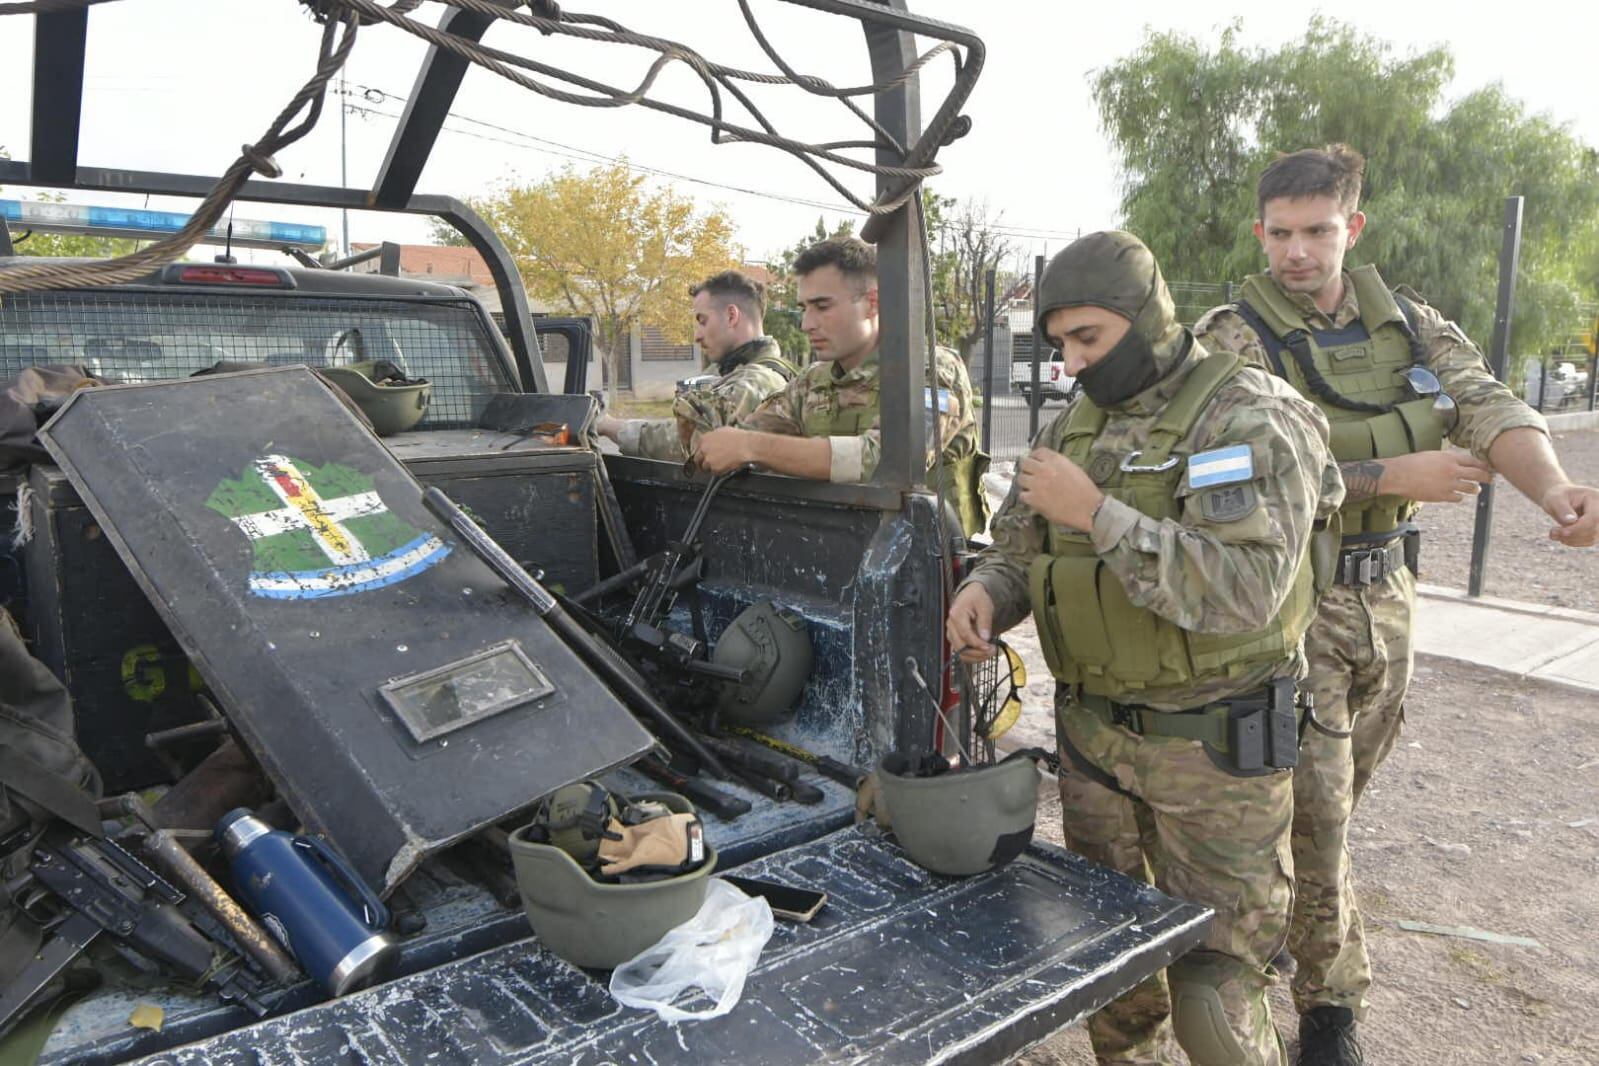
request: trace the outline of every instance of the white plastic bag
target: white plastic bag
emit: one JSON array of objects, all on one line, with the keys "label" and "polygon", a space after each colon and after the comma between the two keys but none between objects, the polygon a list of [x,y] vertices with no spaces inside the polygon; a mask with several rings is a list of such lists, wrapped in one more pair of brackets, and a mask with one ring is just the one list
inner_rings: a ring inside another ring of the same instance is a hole
[{"label": "white plastic bag", "polygon": [[[683,1020],[702,1020],[726,1015],[739,1001],[747,976],[773,932],[774,920],[767,900],[750,897],[717,877],[708,881],[705,902],[693,918],[668,932],[659,942],[614,969],[608,986],[612,997],[626,1006],[654,1010],[663,1021],[673,1024]],[[694,986],[705,990],[716,1002],[708,1010],[688,1011],[672,1005],[680,993]]]}]

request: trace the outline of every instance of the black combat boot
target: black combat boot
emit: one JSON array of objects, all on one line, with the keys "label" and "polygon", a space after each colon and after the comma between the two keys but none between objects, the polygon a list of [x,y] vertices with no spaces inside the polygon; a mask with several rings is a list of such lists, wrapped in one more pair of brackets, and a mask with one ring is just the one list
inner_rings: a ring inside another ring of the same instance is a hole
[{"label": "black combat boot", "polygon": [[1300,1016],[1300,1041],[1296,1066],[1363,1066],[1364,1060],[1356,1035],[1355,1013],[1348,1007],[1318,1006]]}]

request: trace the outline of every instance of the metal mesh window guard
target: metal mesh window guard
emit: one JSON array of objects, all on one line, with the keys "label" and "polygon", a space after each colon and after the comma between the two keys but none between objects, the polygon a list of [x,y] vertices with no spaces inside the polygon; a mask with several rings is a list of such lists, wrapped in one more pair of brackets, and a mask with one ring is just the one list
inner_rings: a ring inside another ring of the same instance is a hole
[{"label": "metal mesh window guard", "polygon": [[30,365],[73,364],[114,383],[141,383],[185,377],[223,361],[285,366],[303,364],[313,367],[347,364],[365,359],[389,359],[411,376],[433,382],[432,403],[419,428],[473,427],[492,394],[514,391],[510,379],[488,337],[475,304],[468,300],[323,297],[297,292],[290,299],[268,294],[158,293],[140,291],[70,290],[11,296],[0,305],[0,380],[9,379]]}]

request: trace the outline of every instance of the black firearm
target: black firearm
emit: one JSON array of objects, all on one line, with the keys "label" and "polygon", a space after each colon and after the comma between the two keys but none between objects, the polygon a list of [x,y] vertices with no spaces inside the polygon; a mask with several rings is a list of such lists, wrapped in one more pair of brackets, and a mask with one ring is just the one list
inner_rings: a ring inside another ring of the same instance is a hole
[{"label": "black firearm", "polygon": [[423,504],[457,533],[474,553],[516,592],[520,593],[555,632],[606,681],[613,685],[630,708],[648,717],[658,727],[661,738],[692,754],[708,771],[728,781],[732,776],[726,767],[687,730],[656,697],[632,665],[571,617],[553,596],[439,488],[430,486],[423,492]]},{"label": "black firearm", "polygon": [[761,794],[778,801],[794,801],[805,805],[823,802],[824,794],[815,786],[800,780],[797,768],[772,757],[761,751],[752,749],[725,738],[702,736],[701,741],[718,755],[748,787]]},{"label": "black firearm", "polygon": [[725,793],[703,781],[674,769],[667,760],[651,753],[632,764],[632,768],[649,778],[673,789],[694,802],[700,808],[725,821],[734,820],[752,809],[751,804],[743,798]]},{"label": "black firearm", "polygon": [[[635,576],[643,576],[644,580],[617,633],[624,643],[639,648],[677,671],[743,684],[748,680],[746,671],[711,663],[706,660],[707,652],[704,640],[664,628],[663,624],[681,590],[697,582],[701,568],[699,534],[712,500],[725,482],[751,469],[745,466],[714,476],[708,483],[682,536],[670,542],[666,549],[634,567]],[[684,566],[692,556],[692,565]]]},{"label": "black firearm", "polygon": [[[28,876],[60,901],[60,913],[54,916],[54,933],[8,987],[0,989],[0,1032],[4,1032],[87,947],[102,936],[112,937],[146,963],[170,970],[185,979],[212,986],[224,1000],[243,1005],[259,1016],[267,1010],[255,996],[261,984],[242,967],[218,965],[217,945],[178,908],[186,896],[116,843],[78,834],[58,825],[46,831],[34,848]],[[38,903],[31,903],[28,913],[37,919]]]}]

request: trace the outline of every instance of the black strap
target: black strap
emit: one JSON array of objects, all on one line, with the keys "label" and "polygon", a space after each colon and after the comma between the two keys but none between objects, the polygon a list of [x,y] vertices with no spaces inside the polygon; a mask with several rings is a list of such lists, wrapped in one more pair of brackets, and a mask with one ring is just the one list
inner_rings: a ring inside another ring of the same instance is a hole
[{"label": "black strap", "polygon": [[[1348,398],[1337,392],[1316,369],[1310,347],[1310,335],[1307,331],[1298,329],[1292,331],[1285,337],[1279,338],[1247,300],[1241,300],[1234,305],[1235,311],[1255,332],[1262,342],[1276,375],[1287,381],[1288,377],[1282,355],[1284,348],[1288,350],[1312,394],[1326,403],[1349,410],[1375,414],[1386,414],[1394,409],[1393,405],[1372,404]],[[1408,332],[1411,338],[1413,359],[1417,348],[1412,330]]]},{"label": "black strap", "polygon": [[1375,404],[1346,397],[1339,393],[1328,383],[1315,366],[1310,344],[1310,335],[1306,330],[1296,329],[1283,338],[1283,342],[1292,356],[1306,383],[1308,389],[1314,396],[1331,405],[1350,410],[1374,414],[1387,414],[1394,410],[1394,404]]},{"label": "black strap", "polygon": [[1404,318],[1404,329],[1411,352],[1413,365],[1426,366],[1426,355],[1419,338],[1418,313],[1414,301],[1395,290],[1393,297]]},{"label": "black strap", "polygon": [[1121,787],[1117,779],[1094,764],[1073,745],[1065,734],[1064,730],[1060,730],[1058,738],[1059,745],[1074,769],[1102,786],[1130,799],[1141,801],[1140,797]]},{"label": "black strap", "polygon": [[1344,731],[1334,729],[1324,724],[1316,717],[1313,705],[1305,709],[1305,721],[1319,732],[1330,738],[1337,739],[1347,739],[1352,736],[1353,730]]},{"label": "black strap", "polygon": [[1286,367],[1282,359],[1283,346],[1281,341],[1266,323],[1257,310],[1246,300],[1241,300],[1233,305],[1235,311],[1258,336],[1264,347],[1275,374],[1287,381]]}]

